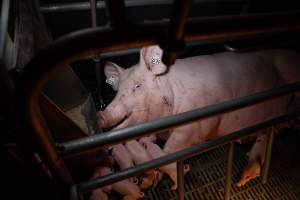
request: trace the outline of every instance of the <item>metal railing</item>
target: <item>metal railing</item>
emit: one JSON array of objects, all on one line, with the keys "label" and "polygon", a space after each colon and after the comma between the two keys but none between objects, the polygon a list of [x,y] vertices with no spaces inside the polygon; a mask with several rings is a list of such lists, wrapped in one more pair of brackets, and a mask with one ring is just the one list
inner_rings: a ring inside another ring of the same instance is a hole
[{"label": "metal railing", "polygon": [[[119,130],[60,144],[56,144],[40,111],[38,101],[41,89],[53,71],[57,68],[62,67],[75,60],[99,53],[120,51],[126,49],[138,48],[159,43],[164,50],[163,60],[172,63],[176,58],[176,52],[182,49],[185,45],[177,45],[183,42],[202,41],[216,41],[224,43],[237,40],[256,37],[260,35],[267,36],[272,36],[285,33],[300,32],[300,13],[294,12],[268,16],[260,15],[208,19],[204,20],[195,20],[186,22],[186,13],[181,13],[185,17],[174,23],[153,24],[146,26],[131,25],[126,28],[122,27],[121,19],[115,15],[114,28],[99,28],[84,30],[68,35],[56,41],[47,48],[41,51],[27,66],[24,71],[22,83],[18,89],[20,103],[24,108],[24,118],[28,120],[29,125],[36,140],[40,145],[51,168],[62,182],[68,185],[73,185],[72,194],[74,198],[78,197],[77,192],[81,193],[140,173],[178,160],[179,198],[183,198],[183,180],[182,160],[226,143],[231,142],[230,154],[228,164],[232,163],[233,145],[232,141],[256,131],[287,120],[298,115],[298,111],[292,112],[285,116],[269,120],[260,124],[240,130],[221,138],[191,147],[152,161],[97,179],[74,185],[73,179],[63,160],[63,155],[111,144],[149,134],[154,134],[163,129],[167,129],[172,126],[176,126],[206,117],[239,108],[298,90],[300,86],[299,82],[253,95],[236,99],[212,106],[188,112]],[[124,4],[111,4],[110,10],[115,10],[114,6],[119,6],[118,10],[124,11]],[[226,198],[229,198],[229,183],[231,179],[227,178]],[[173,16],[180,13],[180,8],[175,6]],[[167,33],[167,38],[161,38],[162,33]],[[187,12],[189,5],[184,3]],[[231,174],[230,169],[227,173],[228,178]],[[177,4],[181,2],[176,0]],[[173,31],[168,33],[169,29]],[[120,27],[123,31],[119,31]]]},{"label": "metal railing", "polygon": [[[188,123],[218,114],[234,110],[251,105],[293,92],[300,90],[300,82],[297,82],[252,95],[238,98],[215,105],[209,106],[191,111],[164,118],[118,130],[95,135],[85,138],[75,140],[57,145],[62,154],[82,152],[86,149],[96,148],[102,146],[110,145],[145,136],[151,134],[155,134],[173,127]],[[234,141],[247,136],[255,132],[296,117],[300,115],[300,110],[294,110],[285,115],[274,118],[263,122],[234,132],[220,138],[197,145],[191,147],[168,155],[134,167],[119,171],[111,175],[104,176],[100,178],[75,185],[79,192],[82,193],[90,191],[98,187],[101,187],[141,173],[174,162],[178,161],[178,190],[180,199],[183,199],[183,171],[181,167],[183,160],[225,144],[230,142],[229,156],[227,166],[225,194],[225,199],[230,199],[230,186],[231,182]],[[271,147],[267,149],[264,165],[262,171],[263,182],[265,182],[267,177],[271,153]],[[273,131],[268,136],[268,146],[272,145],[273,135]]]}]

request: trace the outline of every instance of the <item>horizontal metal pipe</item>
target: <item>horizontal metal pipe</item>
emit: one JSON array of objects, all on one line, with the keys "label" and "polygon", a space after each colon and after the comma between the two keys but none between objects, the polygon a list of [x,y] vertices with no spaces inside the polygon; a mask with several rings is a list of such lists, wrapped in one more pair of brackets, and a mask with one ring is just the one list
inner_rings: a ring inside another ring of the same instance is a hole
[{"label": "horizontal metal pipe", "polygon": [[[50,4],[44,4],[40,7],[40,11],[44,13],[66,12],[71,11],[88,10],[89,8],[89,3],[87,2],[80,2],[78,3],[70,3]],[[138,0],[125,0],[125,3],[126,7],[136,7],[143,6],[164,5],[171,5],[173,1],[174,0],[142,0],[144,1]],[[246,0],[229,0],[231,1],[225,0],[217,0],[212,2],[214,2],[214,3],[227,2],[235,3],[242,2],[246,2]],[[97,9],[104,9],[106,4],[102,1],[98,1],[97,4]],[[213,1],[209,0],[194,0],[194,3],[203,3],[210,2],[210,3]]]},{"label": "horizontal metal pipe", "polygon": [[234,110],[270,99],[276,97],[284,95],[291,92],[294,92],[300,89],[300,82],[295,83],[286,85],[272,89],[267,91],[261,92],[251,95],[238,98],[214,105],[208,106],[190,111],[148,122],[132,126],[122,129],[112,131],[100,134],[96,134],[91,136],[62,143],[56,144],[61,153],[64,154],[74,153],[101,146],[110,145],[118,143],[148,135],[152,133],[158,133],[171,128],[172,127],[179,126],[184,124],[189,123],[221,113],[228,112]]},{"label": "horizontal metal pipe", "polygon": [[137,175],[145,171],[151,170],[173,162],[183,160],[195,156],[199,154],[210,150],[217,147],[250,135],[251,134],[260,130],[271,126],[275,124],[281,123],[287,121],[300,115],[300,110],[299,109],[290,112],[286,115],[271,119],[266,121],[234,132],[228,135],[226,135],[217,139],[208,141],[204,143],[196,145],[174,153],[172,153],[166,156],[158,158],[142,164],[116,172],[116,173],[98,178],[93,180],[87,181],[76,185],[78,192],[82,193],[90,191],[99,187],[105,186],[124,179]]}]

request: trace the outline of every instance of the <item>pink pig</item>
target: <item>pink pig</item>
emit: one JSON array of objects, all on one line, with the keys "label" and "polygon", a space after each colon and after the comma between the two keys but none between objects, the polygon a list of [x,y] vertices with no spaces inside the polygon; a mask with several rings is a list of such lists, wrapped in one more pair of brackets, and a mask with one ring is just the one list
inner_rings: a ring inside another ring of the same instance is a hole
[{"label": "pink pig", "polygon": [[[144,196],[144,193],[140,191],[140,188],[127,179],[111,184],[109,187],[113,190],[125,196],[122,198],[125,200],[136,200]],[[97,173],[98,177],[108,175],[112,173],[112,171],[107,167],[100,167],[96,169],[96,175]],[[101,198],[96,195],[102,195],[104,194],[100,193],[99,189],[94,190],[92,196],[93,199],[99,199]],[[102,190],[106,192],[110,192],[103,189]],[[96,177],[95,177],[93,178],[98,178]]]},{"label": "pink pig", "polygon": [[[103,111],[99,112],[101,127],[107,127],[124,128],[128,126],[184,112],[229,100],[235,98],[267,90],[286,83],[300,81],[300,55],[288,50],[281,49],[242,53],[227,52],[210,55],[205,55],[176,60],[175,64],[168,69],[161,61],[162,51],[157,45],[141,49],[139,63],[128,69],[124,69],[111,62],[106,63],[104,71],[108,81],[118,93],[110,105]],[[209,139],[217,138],[246,127],[286,113],[288,106],[288,102],[293,98],[291,94],[230,112],[207,118],[170,130],[170,135],[163,149],[168,154],[201,143]],[[300,93],[296,93],[299,100]]]}]

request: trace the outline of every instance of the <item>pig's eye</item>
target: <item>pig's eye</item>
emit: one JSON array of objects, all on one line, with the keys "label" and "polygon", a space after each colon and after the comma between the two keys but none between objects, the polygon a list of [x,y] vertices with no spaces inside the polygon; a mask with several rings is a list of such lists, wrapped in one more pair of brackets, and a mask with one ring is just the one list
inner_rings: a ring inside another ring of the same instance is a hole
[{"label": "pig's eye", "polygon": [[137,89],[141,87],[141,84],[136,84],[135,87],[135,89]]}]

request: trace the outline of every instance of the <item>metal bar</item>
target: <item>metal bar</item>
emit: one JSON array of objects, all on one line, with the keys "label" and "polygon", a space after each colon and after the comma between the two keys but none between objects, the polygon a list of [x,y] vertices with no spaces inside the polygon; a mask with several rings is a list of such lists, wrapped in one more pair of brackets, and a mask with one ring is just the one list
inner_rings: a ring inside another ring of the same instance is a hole
[{"label": "metal bar", "polygon": [[1,7],[0,20],[0,58],[1,60],[3,55],[5,43],[5,39],[7,35],[7,30],[9,15],[10,1],[8,0],[3,0],[2,3]]},{"label": "metal bar", "polygon": [[268,133],[266,146],[265,159],[262,168],[262,183],[266,184],[265,183],[267,182],[268,174],[270,166],[272,150],[272,148],[274,137],[274,127],[271,127],[271,131]]},{"label": "metal bar", "polygon": [[79,195],[78,190],[76,186],[71,186],[69,196],[69,200],[80,200],[80,193]]},{"label": "metal bar", "polygon": [[184,164],[183,160],[181,160],[177,162],[177,176],[178,192],[178,200],[184,200],[184,193],[185,195],[184,186]]},{"label": "metal bar", "polygon": [[[48,13],[65,12],[72,11],[89,10],[90,7],[88,2],[82,2],[76,3],[78,2],[74,3],[70,3],[50,4],[44,4],[40,7],[40,11],[44,13]],[[143,6],[164,5],[171,5],[173,1],[174,0],[142,0],[144,1],[138,0],[125,0],[125,3],[126,7],[138,7]],[[244,0],[229,0],[231,1],[225,0],[221,0],[217,1],[214,1],[215,3],[222,2],[236,3],[247,2]],[[103,1],[98,1],[97,4],[97,9],[104,9],[105,5]],[[213,1],[209,0],[194,0],[195,3],[210,3]]]},{"label": "metal bar", "polygon": [[[41,90],[54,70],[60,67],[66,66],[71,62],[95,53],[112,51],[116,51],[133,48],[139,48],[157,43],[162,31],[164,30],[164,26],[149,26],[147,27],[129,27],[127,32],[113,31],[110,29],[100,29],[84,30],[72,33],[63,37],[49,45],[47,49],[40,50],[35,58],[31,60],[24,69],[22,76],[19,81],[22,82],[17,89],[19,105],[25,108],[25,111],[21,112],[27,120],[33,134],[38,142],[43,145],[43,149],[48,156],[49,161],[53,166],[58,174],[62,175],[67,182],[71,180],[69,174],[63,165],[63,161],[59,159],[55,149],[50,147],[48,139],[50,132],[40,113],[38,98]],[[205,23],[200,21],[189,24],[185,37],[186,42],[198,40],[207,41],[225,41],[238,39],[260,35],[289,32],[290,31],[300,31],[299,13],[285,15],[264,17],[246,18],[219,20],[205,21]],[[215,24],[219,25],[217,30]],[[54,141],[50,140],[50,143]]]},{"label": "metal bar", "polygon": [[232,177],[233,164],[234,152],[234,142],[230,142],[229,147],[228,155],[227,166],[225,188],[225,193],[224,198],[225,200],[229,200],[231,195],[230,193],[231,189]]},{"label": "metal bar", "polygon": [[[100,59],[101,59],[100,55],[95,55],[94,58],[95,65],[96,83],[96,95],[97,101],[100,105],[101,110],[104,106],[105,107],[102,97],[101,84],[101,80],[100,63]],[[97,1],[95,0],[90,0],[91,14],[91,24],[93,28],[97,27],[98,23],[97,22],[97,12],[96,7]],[[102,130],[100,127],[100,132],[102,132]]]},{"label": "metal bar", "polygon": [[183,40],[189,13],[192,1],[193,0],[175,0],[173,6],[173,11],[167,40],[165,44],[161,46],[164,51],[163,52],[162,61],[168,66],[172,65],[175,61],[177,56],[177,52],[183,50],[185,45]]},{"label": "metal bar", "polygon": [[96,134],[92,136],[74,140],[63,143],[57,144],[58,149],[60,150],[62,154],[66,154],[73,153],[96,147],[110,145],[145,136],[151,134],[156,134],[163,131],[170,129],[172,127],[179,126],[184,124],[189,123],[208,117],[238,109],[239,108],[252,105],[272,98],[284,95],[291,92],[294,92],[300,89],[300,82],[290,84],[272,89],[267,91],[261,92],[251,95],[238,98],[231,100],[226,101],[215,105],[207,106],[203,108],[199,108],[194,110],[159,119],[152,121],[140,124],[131,126],[127,128],[111,131],[101,134]]},{"label": "metal bar", "polygon": [[201,144],[195,145],[191,147],[170,154],[133,167],[122,170],[110,175],[105,176],[92,180],[81,183],[76,185],[78,188],[78,192],[82,193],[87,192],[102,186],[108,185],[113,183],[142,173],[142,172],[161,167],[161,166],[177,161],[183,160],[189,158],[217,147],[236,140],[240,138],[248,136],[253,133],[271,126],[275,124],[281,123],[287,121],[300,115],[300,110],[295,110],[290,112],[286,115],[271,119],[259,124],[236,131],[228,135],[226,135],[215,140],[211,140]]},{"label": "metal bar", "polygon": [[97,27],[97,17],[96,6],[96,2],[97,4],[96,0],[90,0],[90,4],[91,16],[92,27]]},{"label": "metal bar", "polygon": [[105,4],[107,11],[108,16],[110,20],[111,26],[118,29],[123,29],[128,28],[127,25],[127,19],[125,11],[125,5],[124,0],[105,0]]}]

